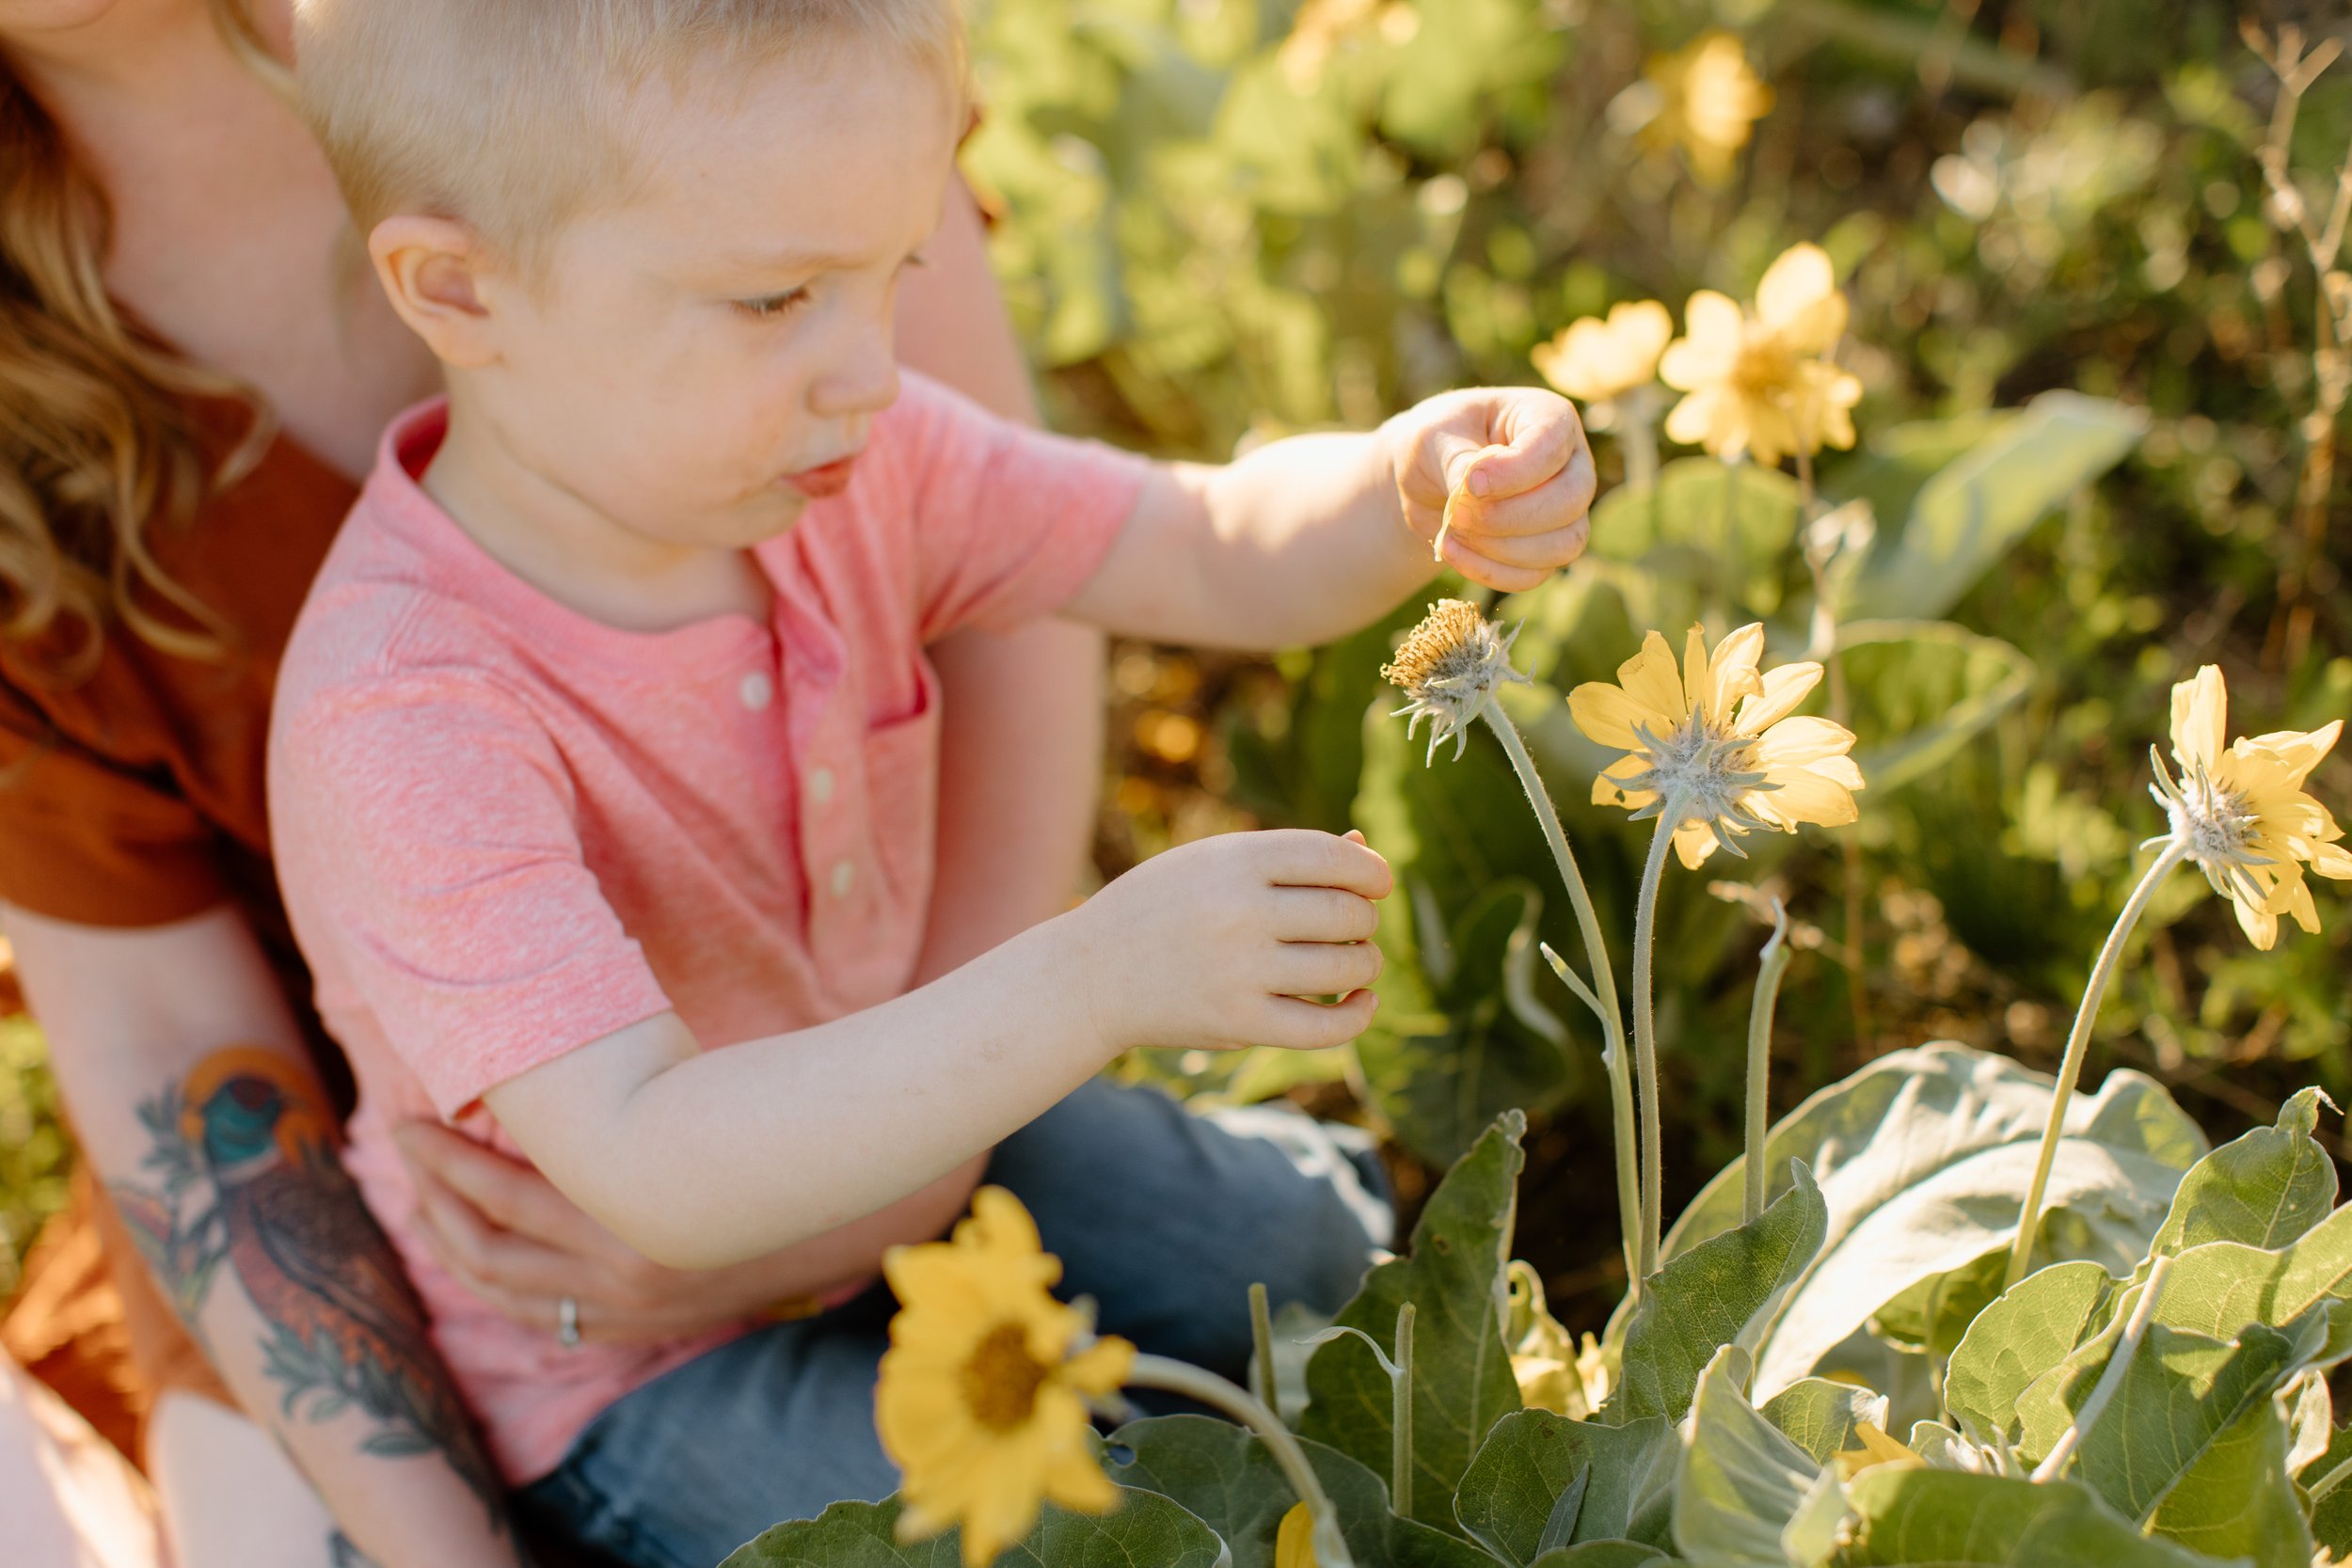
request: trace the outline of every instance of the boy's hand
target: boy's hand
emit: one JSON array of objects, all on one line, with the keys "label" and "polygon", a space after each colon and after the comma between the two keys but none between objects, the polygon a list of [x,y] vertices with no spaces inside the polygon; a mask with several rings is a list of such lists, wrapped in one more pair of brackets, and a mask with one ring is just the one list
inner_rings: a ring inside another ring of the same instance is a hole
[{"label": "boy's hand", "polygon": [[[1288,830],[1227,834],[1168,849],[1112,882],[1070,917],[1079,926],[1081,975],[1099,1030],[1118,1049],[1148,1045],[1220,1051],[1261,1044],[1312,1050],[1343,1043],[1363,1032],[1376,1004],[1369,987],[1381,969],[1375,905],[1392,886],[1388,863],[1352,832],[1344,838],[1312,831]],[[1303,1000],[1331,993],[1343,998],[1334,1005]]]},{"label": "boy's hand", "polygon": [[[1588,512],[1597,491],[1594,461],[1580,419],[1568,401],[1541,388],[1470,388],[1433,397],[1388,421],[1382,430],[1409,528],[1422,540],[1439,544],[1441,559],[1474,581],[1505,593],[1530,590],[1582,554],[1588,536]],[[1451,523],[1440,541],[1449,498],[1459,490]]]}]

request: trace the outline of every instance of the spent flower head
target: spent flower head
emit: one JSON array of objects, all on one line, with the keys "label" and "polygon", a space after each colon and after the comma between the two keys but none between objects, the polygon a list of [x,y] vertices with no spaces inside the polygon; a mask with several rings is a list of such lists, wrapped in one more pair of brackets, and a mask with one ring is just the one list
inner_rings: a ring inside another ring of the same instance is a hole
[{"label": "spent flower head", "polygon": [[2224,743],[2227,717],[2226,685],[2218,668],[2206,666],[2172,689],[2171,739],[2180,777],[2176,780],[2152,747],[2157,781],[2151,788],[2169,816],[2170,840],[2183,845],[2217,892],[2230,900],[2248,937],[2262,950],[2274,946],[2280,914],[2291,915],[2308,933],[2319,930],[2317,912],[2304,876],[2305,867],[2335,879],[2352,879],[2352,855],[2340,846],[2344,832],[2324,805],[2302,789],[2306,779],[2341,735],[2341,720],[2313,732],[2276,732]]},{"label": "spent flower head", "polygon": [[1119,1496],[1092,1455],[1088,1402],[1113,1394],[1130,1371],[1136,1351],[1125,1339],[1093,1337],[1087,1315],[1047,1293],[1062,1274],[1059,1259],[1042,1251],[1035,1224],[1019,1200],[1001,1188],[981,1187],[949,1242],[894,1247],[884,1258],[884,1273],[903,1306],[890,1325],[891,1347],[882,1359],[875,1414],[882,1444],[903,1473],[900,1539],[914,1542],[960,1524],[965,1568],[980,1568],[1030,1531],[1044,1497],[1073,1511],[1104,1513]]},{"label": "spent flower head", "polygon": [[1591,404],[1608,404],[1655,380],[1659,361],[1674,333],[1672,318],[1664,305],[1654,300],[1615,304],[1605,318],[1584,317],[1572,323],[1552,340],[1531,352],[1532,364],[1549,384],[1568,397]]},{"label": "spent flower head", "polygon": [[1425,717],[1434,722],[1426,761],[1433,762],[1437,747],[1450,736],[1455,742],[1457,758],[1463,753],[1468,727],[1502,684],[1530,682],[1511,666],[1508,654],[1518,628],[1506,634],[1470,601],[1443,599],[1431,606],[1428,614],[1412,630],[1379,673],[1405,691],[1409,701],[1391,716],[1409,715],[1408,738]]},{"label": "spent flower head", "polygon": [[1850,411],[1861,399],[1860,380],[1826,359],[1845,331],[1849,309],[1826,252],[1804,243],[1778,257],[1761,278],[1752,310],[1713,291],[1698,291],[1685,304],[1685,335],[1666,348],[1659,372],[1665,383],[1686,393],[1665,420],[1665,435],[1727,459],[1749,453],[1761,464],[1774,465],[1790,452],[1813,453],[1825,445],[1848,450],[1856,440]]},{"label": "spent flower head", "polygon": [[1844,825],[1857,816],[1853,794],[1865,782],[1849,755],[1855,735],[1827,719],[1789,716],[1823,674],[1819,663],[1792,663],[1759,672],[1764,630],[1753,623],[1727,635],[1709,655],[1703,627],[1691,627],[1680,667],[1662,635],[1647,632],[1643,650],[1620,668],[1618,682],[1581,683],[1569,693],[1570,715],[1581,731],[1597,743],[1627,753],[1595,779],[1594,802],[1629,807],[1637,819],[1659,816],[1671,801],[1679,803],[1673,844],[1685,867],[1697,868],[1719,846],[1740,855],[1735,838],[1755,831],[1793,832],[1798,824]]},{"label": "spent flower head", "polygon": [[1660,154],[1678,148],[1695,178],[1707,185],[1721,186],[1730,180],[1739,151],[1750,141],[1755,122],[1772,110],[1774,91],[1753,71],[1738,36],[1716,29],[1703,34],[1680,50],[1652,57],[1645,68],[1645,77],[1613,105],[1613,119],[1634,120],[1634,134],[1645,148]]}]

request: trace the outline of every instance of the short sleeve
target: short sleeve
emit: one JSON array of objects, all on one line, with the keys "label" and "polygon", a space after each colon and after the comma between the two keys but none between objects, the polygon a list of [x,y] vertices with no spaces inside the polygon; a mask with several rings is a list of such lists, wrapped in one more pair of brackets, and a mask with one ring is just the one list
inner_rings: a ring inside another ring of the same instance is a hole
[{"label": "short sleeve", "polygon": [[1134,507],[1150,464],[1138,455],[1006,420],[936,383],[908,374],[901,399],[917,449],[913,507],[921,567],[920,637],[928,643],[967,625],[998,629],[1056,610],[1068,602],[1100,566]]},{"label": "short sleeve", "polygon": [[103,927],[143,927],[183,920],[219,904],[230,895],[217,861],[218,830],[170,783],[87,751],[55,730],[40,710],[13,689],[0,684],[0,900],[51,919]]},{"label": "short sleeve", "polygon": [[550,738],[521,705],[481,683],[437,677],[388,680],[320,696],[279,721],[271,761],[273,834],[282,883],[298,934],[323,982],[337,977],[369,1013],[389,1049],[417,1076],[443,1116],[456,1116],[489,1087],[670,1007],[637,942],[624,927],[582,856],[571,782]]}]

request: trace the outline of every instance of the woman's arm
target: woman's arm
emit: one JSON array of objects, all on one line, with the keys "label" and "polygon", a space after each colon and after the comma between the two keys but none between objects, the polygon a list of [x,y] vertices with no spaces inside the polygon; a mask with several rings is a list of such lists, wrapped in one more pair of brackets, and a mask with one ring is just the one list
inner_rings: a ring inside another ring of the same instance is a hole
[{"label": "woman's arm", "polygon": [[163,927],[111,929],[57,922],[11,908],[2,912],[29,1004],[43,1024],[85,1156],[108,1186],[163,1289],[246,1410],[265,1421],[309,1476],[351,1541],[385,1568],[512,1567],[523,1560],[505,1516],[502,1487],[428,1338],[424,1317],[389,1246],[339,1163],[336,1127],[284,997],[241,915],[223,908]]}]

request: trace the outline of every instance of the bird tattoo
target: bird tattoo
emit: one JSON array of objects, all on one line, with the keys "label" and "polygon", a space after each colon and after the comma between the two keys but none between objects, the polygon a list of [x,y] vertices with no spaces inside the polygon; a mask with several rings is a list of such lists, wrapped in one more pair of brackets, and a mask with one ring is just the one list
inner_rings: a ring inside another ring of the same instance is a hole
[{"label": "bird tattoo", "polygon": [[158,1179],[153,1186],[119,1183],[113,1193],[145,1255],[192,1328],[219,1269],[228,1268],[270,1328],[262,1342],[267,1372],[282,1387],[285,1417],[322,1422],[355,1408],[374,1423],[362,1449],[383,1457],[441,1452],[496,1513],[501,1487],[428,1341],[425,1316],[392,1249],[335,1155],[336,1129],[299,1064],[275,1052],[241,1046],[216,1053],[139,1111],[155,1142],[144,1164]]}]

